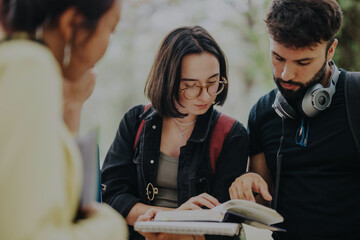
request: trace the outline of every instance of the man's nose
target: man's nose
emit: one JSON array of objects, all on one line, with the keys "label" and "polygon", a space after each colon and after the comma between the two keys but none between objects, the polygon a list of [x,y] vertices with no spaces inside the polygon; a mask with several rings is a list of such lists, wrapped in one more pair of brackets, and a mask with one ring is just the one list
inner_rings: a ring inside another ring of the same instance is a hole
[{"label": "man's nose", "polygon": [[281,74],[281,76],[284,81],[288,81],[294,79],[295,77],[295,66],[294,66],[291,64],[285,64],[285,65]]}]

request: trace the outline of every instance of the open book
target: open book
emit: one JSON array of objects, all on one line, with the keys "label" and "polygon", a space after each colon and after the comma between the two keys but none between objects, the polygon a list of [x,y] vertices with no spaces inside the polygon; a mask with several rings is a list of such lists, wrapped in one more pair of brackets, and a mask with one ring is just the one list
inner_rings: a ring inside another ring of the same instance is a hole
[{"label": "open book", "polygon": [[158,212],[153,221],[181,221],[204,222],[220,222],[243,223],[259,228],[267,229],[273,231],[284,231],[284,230],[271,225],[278,223],[283,222],[283,217],[273,209],[264,206],[250,201],[237,199],[235,200],[230,200],[222,204],[217,206],[212,209],[192,210],[170,211],[164,211]]}]

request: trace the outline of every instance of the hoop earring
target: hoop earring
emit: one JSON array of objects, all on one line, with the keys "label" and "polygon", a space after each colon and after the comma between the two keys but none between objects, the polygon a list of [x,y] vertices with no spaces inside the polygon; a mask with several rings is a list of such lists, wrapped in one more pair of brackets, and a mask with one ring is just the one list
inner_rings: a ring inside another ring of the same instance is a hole
[{"label": "hoop earring", "polygon": [[64,48],[63,66],[63,67],[67,67],[69,65],[71,58],[71,44],[67,43],[66,44]]},{"label": "hoop earring", "polygon": [[35,39],[36,41],[43,42],[43,36],[45,27],[47,27],[49,22],[50,22],[49,18],[47,17],[42,24],[37,27],[35,31]]},{"label": "hoop earring", "polygon": [[43,30],[44,26],[42,25],[41,25],[37,27],[35,33],[35,40],[40,41],[43,39]]}]

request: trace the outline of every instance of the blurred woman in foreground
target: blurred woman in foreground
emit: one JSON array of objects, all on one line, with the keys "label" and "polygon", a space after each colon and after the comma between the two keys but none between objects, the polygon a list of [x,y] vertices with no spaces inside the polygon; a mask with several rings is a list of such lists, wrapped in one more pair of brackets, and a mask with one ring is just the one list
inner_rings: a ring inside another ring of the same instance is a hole
[{"label": "blurred woman in foreground", "polygon": [[120,4],[118,0],[2,0],[0,8],[1,23],[4,31],[4,38],[0,43],[0,187],[2,194],[0,201],[0,239],[68,239],[95,239],[125,239],[127,235],[126,225],[120,215],[106,205],[93,203],[81,209],[85,218],[75,221],[78,210],[82,185],[82,167],[79,152],[73,140],[71,132],[75,133],[79,127],[80,113],[83,102],[90,96],[94,86],[95,77],[91,70],[104,53],[107,47],[110,35],[115,28],[120,16]]}]

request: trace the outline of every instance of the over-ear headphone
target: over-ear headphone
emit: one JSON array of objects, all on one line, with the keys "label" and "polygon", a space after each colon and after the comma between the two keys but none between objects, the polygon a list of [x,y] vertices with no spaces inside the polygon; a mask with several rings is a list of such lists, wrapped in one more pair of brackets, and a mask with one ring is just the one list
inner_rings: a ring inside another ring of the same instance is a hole
[{"label": "over-ear headphone", "polygon": [[[315,84],[315,85],[308,89],[298,107],[299,112],[304,115],[308,117],[314,117],[324,110],[330,106],[332,99],[336,89],[336,85],[339,77],[340,72],[333,61],[331,60],[329,64],[331,68],[331,75],[329,79],[328,87],[324,88],[320,83]],[[298,119],[299,115],[287,102],[283,95],[278,91],[274,102],[272,106],[277,114],[282,118]]]}]

